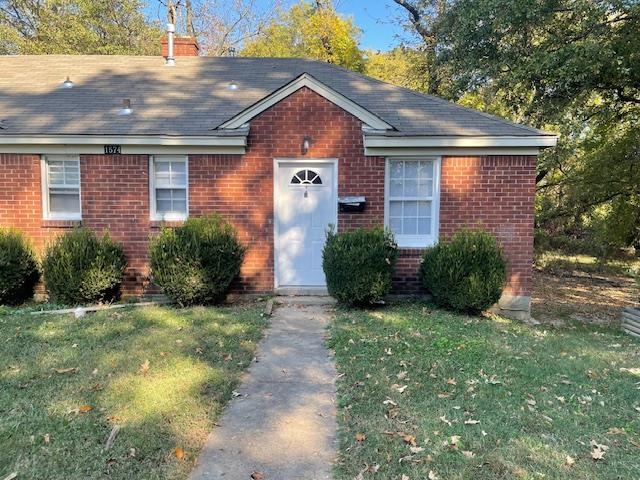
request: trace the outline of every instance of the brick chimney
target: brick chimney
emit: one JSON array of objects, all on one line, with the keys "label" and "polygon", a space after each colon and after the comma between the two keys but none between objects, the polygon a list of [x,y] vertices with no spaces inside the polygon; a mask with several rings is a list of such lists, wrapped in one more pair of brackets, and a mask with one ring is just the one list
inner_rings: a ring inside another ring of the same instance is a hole
[{"label": "brick chimney", "polygon": [[[176,36],[174,39],[174,57],[187,56],[199,56],[199,46],[196,39],[192,37],[180,37]],[[168,39],[165,37],[161,39],[162,51],[162,56],[166,58],[168,54]]]}]

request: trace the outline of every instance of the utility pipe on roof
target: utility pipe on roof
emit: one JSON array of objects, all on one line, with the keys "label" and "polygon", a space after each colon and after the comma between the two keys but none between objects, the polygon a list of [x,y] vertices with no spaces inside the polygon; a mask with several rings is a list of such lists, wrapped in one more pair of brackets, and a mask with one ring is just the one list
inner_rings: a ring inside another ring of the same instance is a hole
[{"label": "utility pipe on roof", "polygon": [[174,39],[175,25],[172,23],[167,23],[167,31],[168,35],[167,42],[167,49],[168,49],[165,66],[175,66],[174,47]]}]

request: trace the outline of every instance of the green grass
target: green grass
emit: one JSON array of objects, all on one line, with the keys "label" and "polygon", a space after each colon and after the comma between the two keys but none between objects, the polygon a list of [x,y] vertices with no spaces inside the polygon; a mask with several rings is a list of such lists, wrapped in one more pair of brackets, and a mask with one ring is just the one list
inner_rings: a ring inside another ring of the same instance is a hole
[{"label": "green grass", "polygon": [[[533,328],[508,319],[458,316],[437,310],[428,305],[407,303],[369,312],[345,310],[339,311],[331,330],[330,346],[334,349],[340,377],[338,384],[338,418],[340,426],[340,458],[335,470],[335,479],[373,478],[418,480],[429,478],[429,471],[441,479],[571,479],[640,479],[640,342],[617,331],[573,325],[565,329]],[[602,460],[592,460],[592,440],[607,447]],[[415,436],[415,447],[408,443]]]},{"label": "green grass", "polygon": [[[16,471],[19,479],[173,479],[186,478],[208,433],[214,426],[223,406],[231,396],[242,372],[250,363],[265,324],[258,305],[217,308],[196,308],[181,310],[168,307],[151,307],[105,311],[76,318],[72,315],[31,315],[7,308],[0,315],[0,479]],[[105,443],[115,424],[121,427],[112,449],[105,451]],[[181,448],[185,455],[179,460],[174,452]],[[58,373],[70,368],[78,369],[65,373]]]}]

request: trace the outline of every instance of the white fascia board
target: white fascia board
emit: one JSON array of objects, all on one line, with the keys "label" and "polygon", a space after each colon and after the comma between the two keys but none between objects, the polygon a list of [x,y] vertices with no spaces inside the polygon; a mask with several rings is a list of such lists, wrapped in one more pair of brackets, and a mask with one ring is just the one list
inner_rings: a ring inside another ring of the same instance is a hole
[{"label": "white fascia board", "polygon": [[295,92],[303,87],[307,87],[326,99],[359,119],[366,125],[376,130],[384,130],[393,129],[393,126],[385,122],[380,118],[343,95],[330,88],[317,80],[309,74],[304,73],[291,82],[272,93],[234,117],[219,126],[220,129],[238,128],[252,119],[256,116]]},{"label": "white fascia board", "polygon": [[401,137],[365,134],[364,139],[365,148],[472,148],[478,149],[487,148],[544,148],[556,146],[558,137],[553,135],[527,136],[426,136]]},{"label": "white fascia board", "polygon": [[0,145],[10,144],[19,145],[45,145],[64,144],[87,145],[138,145],[177,146],[246,146],[246,133],[235,136],[181,136],[127,135],[123,136],[115,135],[62,135],[46,136],[38,135],[16,136],[8,136],[0,135]]},{"label": "white fascia board", "polygon": [[389,157],[408,156],[485,156],[489,155],[496,156],[503,155],[526,156],[535,156],[539,155],[540,149],[536,147],[506,147],[472,148],[430,147],[390,148],[365,147],[365,156]]},{"label": "white fascia board", "polygon": [[166,154],[170,153],[193,154],[244,154],[246,149],[246,134],[240,134],[236,136],[112,136],[67,135],[51,136],[8,136],[0,135],[0,153],[17,153],[40,154],[68,153],[83,154],[104,154],[104,145],[121,145],[121,154]]}]

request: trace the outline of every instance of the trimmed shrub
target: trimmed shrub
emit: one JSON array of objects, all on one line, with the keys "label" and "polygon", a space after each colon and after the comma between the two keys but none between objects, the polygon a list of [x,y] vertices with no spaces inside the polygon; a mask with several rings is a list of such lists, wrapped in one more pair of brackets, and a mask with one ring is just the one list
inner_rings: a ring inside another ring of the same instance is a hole
[{"label": "trimmed shrub", "polygon": [[468,230],[464,229],[455,234],[450,241],[441,241],[435,246],[425,250],[420,268],[420,277],[425,288],[430,291],[436,304],[457,311],[471,313],[478,313],[488,308],[499,300],[506,281],[506,262],[496,239],[489,233],[483,230]]},{"label": "trimmed shrub", "polygon": [[150,262],[153,280],[171,300],[182,306],[198,304],[216,304],[224,299],[233,280],[238,276],[246,249],[239,243],[234,227],[218,215],[198,218],[189,218],[182,226],[175,228],[163,228],[160,234],[150,241]]},{"label": "trimmed shrub", "polygon": [[69,305],[112,301],[119,297],[126,261],[123,251],[122,246],[115,242],[105,233],[102,238],[98,238],[94,232],[86,228],[77,228],[60,236],[46,250],[42,265],[45,285],[52,300]]},{"label": "trimmed shrub", "polygon": [[323,253],[323,268],[325,275],[329,294],[342,303],[356,305],[368,304],[380,301],[390,290],[398,253],[392,232],[379,228],[373,229],[361,229],[339,233],[331,229],[327,232],[327,238]]},{"label": "trimmed shrub", "polygon": [[19,231],[0,229],[0,304],[19,305],[33,296],[35,286],[39,278],[38,266],[32,250]]}]

